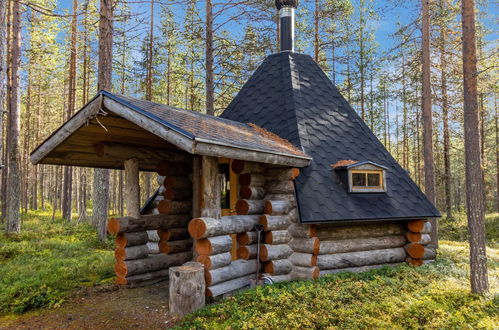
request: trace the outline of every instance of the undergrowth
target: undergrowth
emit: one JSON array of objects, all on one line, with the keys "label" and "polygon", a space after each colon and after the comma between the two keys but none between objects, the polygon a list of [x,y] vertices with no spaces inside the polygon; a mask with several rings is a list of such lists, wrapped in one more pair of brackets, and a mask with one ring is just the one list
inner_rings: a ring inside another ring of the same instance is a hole
[{"label": "undergrowth", "polygon": [[186,317],[179,328],[184,329],[200,328],[213,329],[225,328],[238,329],[311,328],[336,328],[347,329],[370,328],[397,329],[475,328],[496,329],[499,322],[499,298],[498,294],[499,260],[499,250],[489,249],[489,276],[491,280],[492,293],[484,298],[471,294],[469,290],[466,243],[442,241],[440,255],[435,263],[416,268],[404,265],[394,268],[384,268],[359,274],[343,273],[327,276],[315,281],[300,281],[278,284],[244,292],[223,300],[218,304],[210,305]]},{"label": "undergrowth", "polygon": [[[439,239],[444,240],[458,241],[463,242],[468,240],[468,235],[467,218],[464,212],[454,214],[452,218],[450,218],[445,216],[438,220],[439,226]],[[494,248],[499,248],[499,213],[491,213],[486,215],[485,221],[487,241],[487,245]]]},{"label": "undergrowth", "polygon": [[0,314],[15,313],[21,313],[38,308],[59,306],[65,299],[68,292],[75,288],[113,281],[113,263],[112,242],[101,243],[97,238],[96,230],[86,223],[71,223],[57,217],[53,222],[51,212],[32,211],[23,216],[22,232],[17,235],[6,236],[0,233]]}]

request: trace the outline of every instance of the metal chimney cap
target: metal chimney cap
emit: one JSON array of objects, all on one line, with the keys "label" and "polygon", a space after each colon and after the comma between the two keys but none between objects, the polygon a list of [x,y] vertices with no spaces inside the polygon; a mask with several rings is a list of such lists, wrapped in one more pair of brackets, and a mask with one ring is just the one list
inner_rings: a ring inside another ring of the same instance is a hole
[{"label": "metal chimney cap", "polygon": [[288,7],[289,8],[297,8],[299,3],[299,0],[275,0],[275,5],[278,10],[279,10],[282,8]]}]

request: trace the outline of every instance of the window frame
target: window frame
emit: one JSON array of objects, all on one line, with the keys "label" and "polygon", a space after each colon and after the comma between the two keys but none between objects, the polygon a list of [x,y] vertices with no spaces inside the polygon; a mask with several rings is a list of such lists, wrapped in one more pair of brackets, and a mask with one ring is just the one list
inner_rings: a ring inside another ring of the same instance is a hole
[{"label": "window frame", "polygon": [[[348,170],[349,192],[354,193],[369,193],[382,192],[386,192],[386,171],[381,168],[371,168],[374,166],[369,166],[369,169],[365,168],[352,168]],[[353,174],[361,174],[365,175],[365,179],[366,185],[364,186],[353,186]],[[380,174],[380,185],[376,186],[368,186],[368,174]]]}]

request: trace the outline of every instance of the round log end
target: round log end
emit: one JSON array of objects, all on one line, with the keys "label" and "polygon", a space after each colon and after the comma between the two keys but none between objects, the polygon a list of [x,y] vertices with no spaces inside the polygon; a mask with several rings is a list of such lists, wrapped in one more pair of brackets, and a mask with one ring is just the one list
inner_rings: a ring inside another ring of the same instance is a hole
[{"label": "round log end", "polygon": [[241,245],[248,245],[250,240],[249,235],[245,232],[241,233],[238,233],[236,236],[236,238],[237,242]]},{"label": "round log end", "polygon": [[297,178],[295,177],[298,177],[300,173],[300,170],[297,168],[293,168],[292,173],[292,178],[293,180]]},{"label": "round log end", "polygon": [[157,230],[158,235],[160,239],[160,243],[162,241],[168,241],[170,239],[171,235],[170,231],[166,230]]},{"label": "round log end", "polygon": [[423,265],[423,261],[422,259],[408,258],[407,257],[406,262],[409,264],[413,266],[418,267],[422,265]]},{"label": "round log end", "polygon": [[273,210],[272,207],[272,203],[270,201],[266,200],[264,203],[264,214],[272,214]]},{"label": "round log end", "polygon": [[264,238],[266,243],[268,244],[272,244],[273,240],[273,238],[272,231],[267,231],[269,232],[265,232],[265,234]]},{"label": "round log end", "polygon": [[263,261],[268,261],[268,251],[266,246],[265,245],[261,245],[260,248],[260,260]]},{"label": "round log end", "polygon": [[244,161],[242,160],[233,160],[231,164],[231,168],[234,173],[239,174],[244,170]]},{"label": "round log end", "polygon": [[95,148],[95,152],[98,157],[103,157],[105,153],[105,147],[103,143],[98,143],[93,147]]},{"label": "round log end", "polygon": [[[117,234],[115,241],[115,246],[118,247],[122,248],[126,247],[127,243],[127,239],[125,235],[123,234]],[[109,230],[109,223],[108,225],[108,232]]]},{"label": "round log end", "polygon": [[167,200],[174,200],[176,195],[176,192],[172,189],[166,189],[163,194],[163,197]]},{"label": "round log end", "polygon": [[198,262],[199,262],[204,265],[205,269],[207,269],[207,270],[211,269],[211,260],[209,256],[205,255],[199,255],[196,260]]},{"label": "round log end", "polygon": [[211,286],[212,279],[209,270],[205,270],[205,277],[206,287]]},{"label": "round log end", "polygon": [[267,215],[263,215],[259,217],[259,223],[264,226],[264,231],[267,231],[268,229],[268,222]]},{"label": "round log end", "polygon": [[252,195],[252,191],[249,186],[242,186],[241,188],[240,186],[239,194],[241,198],[246,199],[250,199]]},{"label": "round log end", "polygon": [[168,175],[168,171],[170,167],[170,163],[169,163],[165,161],[160,161],[156,166],[156,171],[160,176],[164,176]]},{"label": "round log end", "polygon": [[170,252],[170,248],[168,242],[169,241],[161,241],[158,243],[159,251],[160,253],[167,254]]},{"label": "round log end", "polygon": [[118,261],[123,261],[125,258],[125,248],[116,246],[115,251],[114,250],[115,259]]},{"label": "round log end", "polygon": [[249,186],[251,183],[251,174],[249,173],[239,174],[239,184],[242,186]]},{"label": "round log end", "polygon": [[117,261],[114,266],[115,274],[116,272],[117,277],[121,277],[126,278],[128,270],[127,269],[126,263],[122,261]]},{"label": "round log end", "polygon": [[171,202],[167,200],[162,200],[157,204],[157,208],[160,214],[169,214],[171,211]]},{"label": "round log end", "polygon": [[250,255],[248,248],[246,246],[242,246],[237,249],[237,258],[239,259],[248,260]]},{"label": "round log end", "polygon": [[413,221],[408,221],[407,226],[410,231],[414,233],[420,233],[424,226],[425,220],[411,220]]},{"label": "round log end", "polygon": [[212,249],[211,242],[207,239],[199,239],[201,240],[197,240],[195,244],[195,248],[198,254],[203,255],[211,255],[212,251]]},{"label": "round log end", "polygon": [[188,231],[192,238],[197,239],[198,239],[202,238],[205,233],[206,233],[207,227],[204,221],[200,218],[197,218],[190,221],[188,227]]},{"label": "round log end", "polygon": [[247,215],[249,211],[249,205],[247,201],[245,200],[238,200],[236,203],[236,213],[239,215]]},{"label": "round log end", "polygon": [[312,254],[311,262],[311,266],[317,266],[318,255],[314,254],[313,256]]},{"label": "round log end", "polygon": [[312,272],[312,278],[314,279],[318,279],[320,275],[320,271],[319,267],[315,266],[314,265]]},{"label": "round log end", "polygon": [[419,242],[421,240],[422,234],[420,232],[414,233],[410,231],[409,230],[406,234],[406,237],[409,242],[414,243]]},{"label": "round log end", "polygon": [[314,225],[310,225],[309,229],[309,233],[310,237],[316,237],[317,235],[317,227]]},{"label": "round log end", "polygon": [[267,261],[264,265],[264,272],[269,274],[272,275],[274,274],[274,269],[273,265],[274,266],[272,261],[268,262]]},{"label": "round log end", "polygon": [[319,253],[320,249],[320,239],[316,237],[314,237],[313,245],[313,249],[312,253],[315,255],[317,255]]},{"label": "round log end", "polygon": [[119,276],[117,276],[115,282],[116,284],[121,285],[126,285],[128,284],[128,280],[127,282],[126,278]]},{"label": "round log end", "polygon": [[119,233],[120,229],[120,224],[118,219],[116,218],[111,218],[108,222],[107,229],[108,233],[112,235],[115,235]]},{"label": "round log end", "polygon": [[425,250],[423,245],[418,243],[411,243],[405,246],[408,255],[413,258],[418,259],[419,259],[423,258]]}]

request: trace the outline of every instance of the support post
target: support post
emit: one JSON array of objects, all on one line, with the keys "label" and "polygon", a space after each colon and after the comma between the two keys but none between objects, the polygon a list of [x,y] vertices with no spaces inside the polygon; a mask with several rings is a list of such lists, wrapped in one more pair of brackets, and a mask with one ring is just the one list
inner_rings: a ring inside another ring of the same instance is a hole
[{"label": "support post", "polygon": [[209,217],[217,219],[221,219],[221,207],[220,202],[221,198],[220,194],[221,194],[218,165],[218,160],[216,157],[204,156],[202,158],[202,184],[203,196],[201,212],[201,217]]},{"label": "support post", "polygon": [[203,264],[196,262],[188,262],[181,266],[169,268],[169,308],[172,315],[180,316],[181,317],[198,309],[205,305],[205,296],[206,288]]},{"label": "support post", "polygon": [[126,210],[127,216],[135,218],[139,218],[140,214],[140,198],[139,175],[139,164],[137,158],[130,158],[124,162],[125,176],[125,190]]},{"label": "support post", "polygon": [[199,156],[193,156],[192,185],[192,212],[193,218],[197,218],[201,216],[201,210],[200,212],[201,204],[200,198],[201,196],[201,179],[200,174],[201,160]]}]

